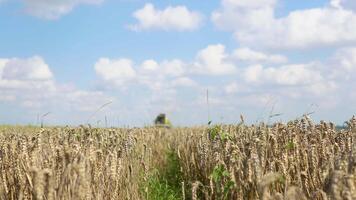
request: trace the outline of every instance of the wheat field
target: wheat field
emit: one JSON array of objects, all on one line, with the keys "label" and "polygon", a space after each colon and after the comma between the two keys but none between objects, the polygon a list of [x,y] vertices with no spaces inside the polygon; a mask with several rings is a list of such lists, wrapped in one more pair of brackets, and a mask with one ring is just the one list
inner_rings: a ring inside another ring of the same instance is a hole
[{"label": "wheat field", "polygon": [[302,118],[285,124],[279,123],[268,126],[262,123],[257,125],[246,125],[242,122],[236,125],[212,125],[204,127],[178,128],[159,128],[155,127],[139,128],[94,128],[86,126],[73,127],[50,127],[46,128],[30,127],[16,127],[6,126],[0,127],[0,199],[8,200],[17,199],[35,199],[39,200],[70,199],[131,199],[135,200],[146,199],[204,199],[209,200],[232,199],[259,199],[266,200],[273,199],[300,200],[304,199],[327,200],[356,200],[356,118],[354,117],[346,123],[344,129],[338,131],[333,124],[322,121],[316,125],[308,116]]}]

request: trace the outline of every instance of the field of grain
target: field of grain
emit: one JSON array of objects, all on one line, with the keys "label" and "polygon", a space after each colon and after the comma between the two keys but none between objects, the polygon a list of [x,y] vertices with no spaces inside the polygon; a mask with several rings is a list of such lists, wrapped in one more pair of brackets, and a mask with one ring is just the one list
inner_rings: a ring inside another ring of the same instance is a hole
[{"label": "field of grain", "polygon": [[65,199],[131,199],[135,200],[144,199],[204,199],[209,200],[232,199],[281,199],[296,200],[309,199],[352,200],[356,199],[356,117],[345,123],[345,129],[337,130],[332,123],[321,122],[315,125],[308,116],[285,124],[278,123],[270,126],[263,124],[248,126],[242,122],[236,125],[212,125],[204,127],[186,128],[157,128],[153,127],[125,129],[111,128],[104,129],[81,126],[76,128],[66,127],[56,127],[48,128],[4,126],[0,128],[0,199],[35,199],[42,200]]}]

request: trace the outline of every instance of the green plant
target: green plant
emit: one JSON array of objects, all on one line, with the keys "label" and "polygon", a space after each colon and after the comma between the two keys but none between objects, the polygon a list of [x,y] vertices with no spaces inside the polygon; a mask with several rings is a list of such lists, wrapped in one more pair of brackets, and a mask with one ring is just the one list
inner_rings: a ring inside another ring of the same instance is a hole
[{"label": "green plant", "polygon": [[208,132],[210,139],[214,140],[219,134],[221,131],[221,127],[220,125],[216,125],[208,129]]},{"label": "green plant", "polygon": [[228,132],[224,131],[221,125],[216,125],[208,129],[209,137],[213,140],[214,140],[218,137],[223,141],[230,139],[231,139],[231,137]]},{"label": "green plant", "polygon": [[217,189],[217,193],[219,196],[223,196],[223,199],[227,199],[228,195],[228,194],[235,184],[232,180],[229,171],[225,169],[224,165],[220,164],[215,166],[212,173],[211,172],[211,177],[215,184]]},{"label": "green plant", "polygon": [[182,199],[182,187],[181,183],[183,182],[183,174],[180,169],[181,168],[179,159],[177,155],[174,150],[169,150],[166,154],[166,161],[164,165],[159,167],[153,171],[152,175],[148,179],[147,183],[145,186],[147,189],[147,200],[153,200],[166,199],[171,200],[178,199]]},{"label": "green plant", "polygon": [[162,179],[159,174],[156,170],[151,176],[149,176],[145,186],[147,188],[146,195],[147,200],[176,200],[181,199],[175,190],[175,189]]},{"label": "green plant", "polygon": [[295,148],[295,143],[294,145],[293,141],[289,141],[286,145],[286,149],[291,150]]}]

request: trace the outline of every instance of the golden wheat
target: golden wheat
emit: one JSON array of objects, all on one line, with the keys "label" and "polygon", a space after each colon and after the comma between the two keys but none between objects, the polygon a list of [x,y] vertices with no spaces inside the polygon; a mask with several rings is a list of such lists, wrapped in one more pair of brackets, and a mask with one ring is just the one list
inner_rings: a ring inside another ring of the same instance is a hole
[{"label": "golden wheat", "polygon": [[286,124],[279,123],[269,126],[263,124],[248,126],[242,123],[232,126],[225,125],[210,127],[176,128],[168,129],[151,127],[138,129],[102,129],[82,126],[75,128],[0,127],[0,199],[42,199],[46,200],[67,199],[148,199],[148,189],[145,184],[154,170],[167,166],[166,154],[167,150],[175,152],[179,161],[179,168],[183,176],[180,184],[182,198],[214,200],[221,199],[331,199],[356,199],[356,148],[354,142],[356,138],[356,117],[351,118],[344,130],[336,130],[335,125],[322,121],[316,125],[307,115],[301,119],[292,121]]}]

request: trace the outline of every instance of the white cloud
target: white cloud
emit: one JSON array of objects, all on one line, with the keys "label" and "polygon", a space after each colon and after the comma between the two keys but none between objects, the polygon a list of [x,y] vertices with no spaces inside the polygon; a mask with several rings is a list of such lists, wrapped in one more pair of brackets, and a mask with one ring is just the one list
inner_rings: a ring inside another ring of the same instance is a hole
[{"label": "white cloud", "polygon": [[236,68],[233,63],[229,62],[228,60],[229,56],[225,51],[225,46],[221,45],[222,44],[218,44],[216,45],[210,45],[204,49],[198,52],[197,57],[196,55],[196,60],[193,65],[193,69],[196,73],[200,74],[215,75],[226,75],[236,73]]},{"label": "white cloud", "polygon": [[266,62],[267,63],[284,63],[288,62],[288,58],[282,55],[275,54],[277,55],[262,53],[264,52],[255,51],[249,48],[238,48],[232,53],[232,57],[235,59],[242,61],[250,62],[255,63],[262,63]]},{"label": "white cloud", "polygon": [[163,72],[169,76],[175,77],[184,75],[186,71],[186,64],[180,60],[176,59],[175,60],[167,61],[165,61],[161,64],[163,69]]},{"label": "white cloud", "polygon": [[330,2],[331,6],[335,7],[336,8],[341,8],[355,10],[356,8],[356,2],[353,0],[331,0]]},{"label": "white cloud", "polygon": [[11,102],[16,100],[16,96],[12,95],[10,95],[4,94],[4,95],[0,93],[0,102]]},{"label": "white cloud", "polygon": [[342,8],[341,3],[342,0],[330,0],[330,5],[333,7],[338,8]]},{"label": "white cloud", "polygon": [[57,19],[70,12],[77,6],[84,4],[96,5],[101,3],[105,0],[23,0],[25,4],[25,11],[31,15],[41,18],[51,20]]},{"label": "white cloud", "polygon": [[151,59],[143,61],[140,67],[140,72],[144,75],[148,75],[152,74],[156,76],[167,76],[176,77],[184,75],[186,72],[186,64],[182,61],[178,59],[168,60],[164,60],[163,62],[159,63],[154,60]]},{"label": "white cloud", "polygon": [[[6,62],[2,62],[3,66],[2,73],[2,77],[3,79],[12,80],[48,80],[52,78],[52,74],[48,66],[41,57],[37,56],[36,56],[26,59],[21,59],[15,58],[11,59]],[[0,64],[1,66],[1,61]]]},{"label": "white cloud", "polygon": [[173,80],[171,83],[173,87],[194,87],[198,85],[195,81],[190,78],[186,77],[180,77],[178,78]]},{"label": "white cloud", "polygon": [[[317,98],[327,97],[330,99],[338,99],[342,96],[345,96],[345,91],[354,90],[354,82],[356,75],[355,61],[356,49],[354,48],[340,48],[329,58],[322,62],[313,62],[305,64],[293,64],[271,67],[266,67],[262,65],[252,65],[242,70],[241,76],[242,80],[250,86],[250,90],[255,91],[269,91],[277,95],[283,95],[295,99],[299,99],[304,98],[305,95],[310,95],[310,101]],[[225,86],[225,92],[228,94],[236,94],[236,87],[241,85],[241,80]],[[340,91],[345,89],[350,88],[344,91]]]},{"label": "white cloud", "polygon": [[[181,108],[177,103],[177,89],[180,88],[196,89],[199,85],[196,81],[189,77],[188,65],[182,61],[177,59],[169,60],[165,60],[161,62],[151,59],[145,60],[140,64],[134,65],[131,60],[126,59],[125,66],[130,66],[130,71],[136,71],[135,76],[129,76],[129,79],[120,75],[114,75],[118,73],[123,74],[118,72],[113,73],[114,70],[110,67],[98,67],[103,65],[98,65],[104,61],[98,61],[95,67],[98,76],[102,79],[104,87],[107,86],[116,86],[107,89],[113,89],[117,91],[126,93],[131,88],[145,93],[140,95],[145,95],[144,102],[136,102],[135,108],[144,104],[148,104],[145,109],[163,109],[159,112],[177,111]],[[120,65],[115,65],[116,67]],[[140,96],[138,93],[137,96]]]},{"label": "white cloud", "polygon": [[202,24],[203,18],[201,14],[195,11],[191,11],[184,6],[174,6],[176,7],[169,6],[163,10],[159,10],[155,8],[153,4],[146,4],[143,8],[138,10],[134,12],[133,16],[138,20],[138,23],[134,25],[130,25],[129,28],[133,30],[139,31],[144,30],[163,30],[168,31],[172,30],[183,31],[191,31],[196,29]]},{"label": "white cloud", "polygon": [[[104,85],[114,85],[119,88],[124,89],[131,85],[142,85],[155,91],[170,89],[181,86],[189,87],[190,86],[194,87],[199,85],[189,77],[191,76],[198,75],[213,76],[236,75],[237,69],[232,60],[232,56],[225,51],[225,46],[219,44],[215,45],[210,45],[198,52],[195,59],[189,63],[178,59],[166,60],[159,62],[153,59],[144,60],[140,65],[134,65],[130,59],[121,59],[111,60],[106,58],[102,58],[97,61],[94,67],[97,74],[106,84]],[[269,55],[265,55],[266,59],[270,59]],[[272,58],[277,60],[281,58]]]},{"label": "white cloud", "polygon": [[314,64],[300,64],[298,65],[287,65],[279,67],[274,67],[264,68],[260,65],[251,66],[246,69],[244,75],[245,80],[249,82],[262,83],[266,83],[282,85],[288,85],[299,86],[308,85],[319,82],[323,80],[322,73],[315,69]]},{"label": "white cloud", "polygon": [[115,100],[102,92],[81,90],[73,86],[68,86],[57,83],[50,68],[41,56],[34,56],[29,58],[10,58],[0,59],[0,102],[12,103],[26,108],[26,110],[50,110],[58,114],[65,110],[70,111],[87,111],[92,110],[104,103],[110,100]]},{"label": "white cloud", "polygon": [[[205,48],[197,52],[196,56],[194,60],[190,62],[184,62],[178,59],[168,60],[159,63],[152,59],[144,61],[141,65],[140,70],[141,74],[145,75],[150,74],[154,74],[155,78],[163,76],[176,77],[183,76],[187,74],[192,75],[203,75],[216,76],[231,75],[237,72],[237,69],[235,65],[232,61],[233,56],[225,51],[225,46],[221,44],[217,44],[213,45],[209,45]],[[276,55],[265,55],[262,53],[259,54],[266,56],[263,58],[267,60],[280,61],[285,59]],[[250,57],[248,58],[244,57],[240,59],[253,59]]]},{"label": "white cloud", "polygon": [[[213,12],[211,18],[215,25],[221,29],[230,31],[234,31],[238,30],[243,31],[253,31],[257,32],[257,30],[264,29],[269,29],[272,24],[274,17],[274,11],[273,4],[261,4],[259,0],[249,2],[254,6],[239,6],[237,2],[241,1],[222,1],[222,8]],[[246,4],[249,5],[247,1],[246,0]]]},{"label": "white cloud", "polygon": [[313,94],[319,95],[322,96],[331,92],[329,91],[336,91],[334,90],[338,89],[338,84],[336,82],[332,81],[325,81],[321,82],[317,82],[305,88],[305,90],[309,91]]},{"label": "white cloud", "polygon": [[158,69],[159,71],[159,65],[155,60],[149,59],[151,60],[146,60],[141,64],[143,65],[141,65],[144,72],[157,72]]},{"label": "white cloud", "polygon": [[73,109],[80,111],[92,111],[96,110],[99,106],[103,105],[104,103],[118,101],[114,98],[109,96],[103,92],[101,91],[91,91],[79,90],[75,88],[73,88],[69,90],[63,90],[63,97],[68,104],[71,108],[76,107]]},{"label": "white cloud", "polygon": [[[295,106],[301,107],[314,102],[320,102],[327,108],[333,106],[338,109],[344,100],[352,103],[353,96],[349,92],[354,90],[356,70],[356,48],[351,47],[338,49],[332,57],[324,61],[296,64],[277,64],[271,65],[266,61],[275,55],[248,49],[247,54],[236,54],[236,52],[228,53],[223,45],[210,45],[198,52],[195,59],[189,62],[176,59],[159,61],[151,59],[136,63],[129,59],[116,59],[100,58],[95,64],[94,68],[96,73],[106,85],[114,85],[119,88],[126,87],[133,91],[133,95],[126,91],[116,90],[114,94],[129,94],[123,100],[128,113],[133,113],[130,106],[135,107],[135,112],[140,115],[139,109],[147,109],[148,119],[153,115],[159,112],[170,112],[174,114],[178,112],[187,112],[201,113],[206,101],[206,88],[209,88],[212,116],[227,116],[234,111],[260,112],[270,97],[278,99],[278,104],[286,105],[281,111],[298,113],[302,111],[289,108]],[[55,118],[60,113],[76,111],[81,114],[80,120],[85,121],[86,115],[108,101],[117,101],[117,99],[110,96],[105,90],[95,91],[79,89],[74,86],[63,85],[56,82],[55,78],[48,65],[41,57],[36,56],[28,58],[8,58],[0,59],[0,102],[8,106],[11,102],[35,113],[40,113],[44,110],[52,111]],[[222,73],[217,69],[212,70],[210,66],[227,66],[233,66],[232,73]],[[250,61],[242,65],[240,60],[251,60],[252,65],[246,66]],[[199,117],[199,113],[193,117]]]},{"label": "white cloud", "polygon": [[353,12],[342,7],[338,8],[334,6],[292,11],[286,16],[280,18],[276,18],[274,12],[274,4],[260,4],[260,6],[248,6],[242,7],[228,1],[223,1],[223,7],[212,14],[212,20],[221,29],[233,31],[238,42],[248,46],[254,46],[258,45],[270,48],[306,48],[330,45],[337,45],[349,42],[356,42],[356,14]]},{"label": "white cloud", "polygon": [[41,57],[35,56],[27,59],[12,58],[10,59],[0,59],[0,88],[7,89],[15,89],[36,88],[46,88],[53,89],[53,76],[48,66]]},{"label": "white cloud", "polygon": [[103,85],[113,85],[120,89],[126,89],[135,86],[139,86],[150,89],[151,92],[158,96],[163,93],[171,94],[175,94],[175,87],[187,87],[196,85],[195,81],[191,80],[190,78],[185,76],[187,72],[187,65],[182,61],[177,59],[169,60],[165,60],[161,62],[151,59],[145,60],[139,65],[134,65],[133,61],[126,59],[122,59],[112,60],[104,58],[100,58],[96,63],[94,67],[97,74],[103,81]]},{"label": "white cloud", "polygon": [[329,67],[327,73],[328,77],[332,79],[344,80],[345,81],[356,80],[356,47],[346,47],[348,48],[343,48],[336,50],[335,54],[329,59],[328,63]]},{"label": "white cloud", "polygon": [[[161,105],[155,107],[155,111],[173,108],[174,112],[186,109],[201,110],[201,102],[206,102],[206,88],[209,88],[212,107],[218,106],[228,113],[235,109],[260,111],[266,104],[270,98],[278,99],[278,104],[282,105],[282,112],[293,112],[299,114],[304,111],[291,109],[290,105],[304,108],[311,103],[322,101],[326,105],[339,105],[342,98],[347,96],[346,88],[355,89],[351,84],[355,76],[354,59],[356,52],[355,48],[344,48],[339,50],[329,59],[322,61],[313,61],[305,63],[290,63],[286,57],[282,55],[258,51],[248,48],[239,48],[229,53],[223,44],[210,45],[196,53],[196,57],[191,61],[183,61],[178,59],[159,61],[153,59],[145,60],[139,64],[131,67],[136,71],[136,76],[132,81],[126,82],[124,87],[129,87],[139,91],[144,91],[147,105],[156,104]],[[112,81],[108,81],[106,85],[111,85]],[[225,114],[217,114],[213,112],[217,117]],[[288,118],[297,116],[289,115]],[[195,94],[203,94],[198,96]]]},{"label": "white cloud", "polygon": [[263,66],[259,65],[252,65],[245,69],[244,74],[244,79],[248,82],[250,82],[255,83],[263,81],[261,80],[263,72]]},{"label": "white cloud", "polygon": [[133,68],[133,64],[131,60],[127,59],[124,58],[115,60],[111,60],[107,58],[100,58],[95,65],[95,70],[98,75],[106,81],[114,82],[114,83],[118,85],[122,85],[125,82],[134,79],[136,76],[136,72]]},{"label": "white cloud", "polygon": [[274,82],[281,85],[306,85],[319,82],[322,81],[322,76],[319,71],[313,69],[313,65],[307,65],[301,64],[299,65],[289,65],[283,66],[279,68],[268,68],[264,69],[265,77],[264,78],[270,82]]},{"label": "white cloud", "polygon": [[344,48],[337,50],[335,54],[331,60],[340,66],[335,66],[340,72],[340,68],[344,69],[341,71],[351,72],[355,72],[356,70],[356,47],[351,47],[347,48]]},{"label": "white cloud", "polygon": [[228,94],[235,94],[239,92],[240,88],[239,84],[237,82],[234,82],[230,83],[224,87],[224,91]]},{"label": "white cloud", "polygon": [[266,6],[272,6],[276,4],[277,0],[222,0],[222,4],[226,6],[242,7],[247,8],[256,8]]},{"label": "white cloud", "polygon": [[[340,97],[345,97],[351,91],[356,90],[354,89],[356,74],[356,59],[356,49],[352,47],[347,48],[340,48],[329,58],[323,61],[319,61],[307,63],[282,65],[280,66],[267,67],[261,64],[251,65],[241,70],[241,72],[234,82],[224,86],[224,90],[227,95],[235,95],[242,91],[245,94],[253,91],[257,93],[263,91],[280,97],[285,101],[287,101],[286,97],[294,99],[302,99],[308,96],[308,101],[313,101],[317,102],[319,98],[323,98],[331,100],[340,99]],[[338,104],[334,102],[333,105]]]},{"label": "white cloud", "polygon": [[2,77],[2,73],[5,66],[8,61],[8,59],[0,59],[0,80]]}]

